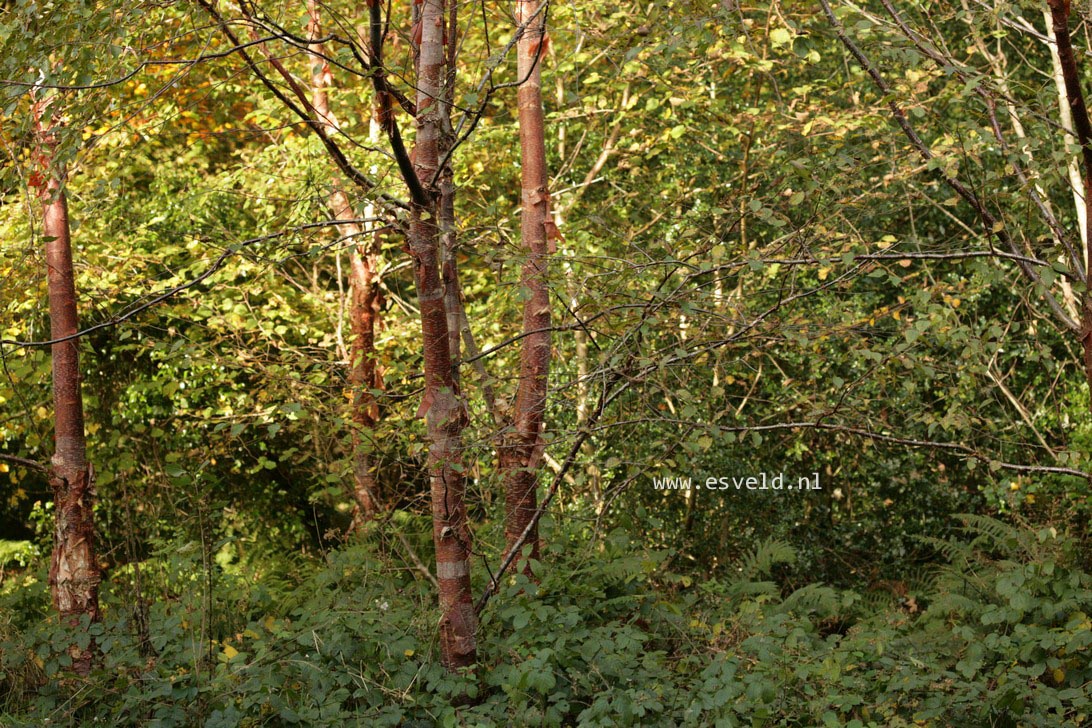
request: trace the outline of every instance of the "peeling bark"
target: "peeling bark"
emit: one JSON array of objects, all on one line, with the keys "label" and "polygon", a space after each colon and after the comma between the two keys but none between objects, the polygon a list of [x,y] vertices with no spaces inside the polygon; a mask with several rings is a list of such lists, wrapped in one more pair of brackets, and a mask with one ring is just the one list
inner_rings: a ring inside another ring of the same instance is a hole
[{"label": "peeling bark", "polygon": [[[544,13],[540,11],[540,0],[517,0],[516,20],[524,28],[518,42],[518,78],[522,81],[518,96],[522,180],[521,236],[525,259],[520,273],[524,297],[523,330],[526,335],[521,341],[520,374],[511,430],[506,437],[499,457],[504,477],[506,553],[516,546],[527,527],[532,524],[537,507],[537,478],[543,444],[542,436],[551,350],[551,317],[547,275],[548,258],[558,233],[550,212],[545,146],[545,130],[541,86],[541,64],[547,45]],[[539,540],[536,525],[524,543],[530,544],[530,559],[539,559]],[[530,566],[524,568],[530,576]]]},{"label": "peeling bark", "polygon": [[[439,216],[445,308],[447,316],[449,355],[455,367],[453,374],[456,381],[460,380],[458,364],[461,357],[460,336],[463,330],[464,310],[456,256],[457,240],[454,205],[455,187],[452,170],[449,165],[441,172],[439,187]],[[441,154],[448,148],[451,138],[445,129],[441,146]]]},{"label": "peeling bark", "polygon": [[[55,529],[49,579],[53,602],[62,619],[74,628],[85,615],[92,621],[99,620],[98,587],[102,577],[94,549],[93,505],[95,495],[91,468],[87,459],[77,337],[51,345],[52,373],[55,416],[55,449],[50,480],[54,496]],[[43,227],[47,268],[51,338],[55,340],[75,335],[79,329],[67,203],[62,181],[63,173],[55,159],[56,141],[52,119],[47,117],[50,98],[34,103],[35,124],[39,147],[38,158],[41,168],[37,176],[39,198],[43,205]],[[69,648],[75,671],[83,676],[89,673],[92,661],[92,647],[82,649],[74,645]]]},{"label": "peeling bark", "polygon": [[470,586],[470,538],[465,501],[465,484],[462,457],[462,433],[468,420],[454,373],[441,259],[440,198],[433,182],[438,178],[442,131],[444,88],[444,0],[423,0],[420,18],[421,37],[417,69],[417,132],[414,151],[414,175],[429,195],[426,205],[415,199],[411,205],[409,244],[420,308],[424,365],[425,394],[419,414],[425,416],[429,442],[429,464],[437,580],[439,584],[441,660],[450,671],[475,664],[477,620]]},{"label": "peeling bark", "polygon": [[352,436],[354,483],[354,497],[359,512],[358,519],[371,520],[382,507],[382,494],[376,479],[366,440],[378,423],[378,403],[371,390],[382,388],[382,380],[376,360],[375,345],[375,330],[379,320],[381,302],[378,285],[376,260],[372,255],[358,251],[351,257],[351,333],[349,382],[353,393],[352,412],[353,429]]},{"label": "peeling bark", "polygon": [[455,138],[451,117],[456,79],[456,56],[458,45],[456,41],[458,2],[451,2],[448,7],[448,15],[444,32],[446,54],[445,61],[444,103],[439,106],[441,133],[439,143],[439,158],[447,161],[440,172],[439,187],[439,216],[442,258],[442,270],[445,293],[445,307],[447,312],[450,355],[455,368],[454,375],[456,382],[460,382],[459,363],[461,359],[460,335],[464,332],[466,317],[457,262],[457,236],[454,203],[456,191],[454,176],[449,157]]}]

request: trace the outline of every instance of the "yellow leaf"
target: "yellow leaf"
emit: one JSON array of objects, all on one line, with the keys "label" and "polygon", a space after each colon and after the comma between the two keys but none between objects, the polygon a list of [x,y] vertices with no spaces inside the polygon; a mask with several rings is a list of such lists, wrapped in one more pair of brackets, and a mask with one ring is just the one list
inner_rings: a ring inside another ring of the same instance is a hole
[{"label": "yellow leaf", "polygon": [[411,649],[406,649],[404,652],[405,657],[409,658],[410,657],[411,657],[415,654],[415,650]]},{"label": "yellow leaf", "polygon": [[820,281],[825,281],[828,277],[831,269],[828,267],[823,267],[818,270],[818,277]]},{"label": "yellow leaf", "polygon": [[770,32],[770,39],[775,47],[791,43],[792,39],[791,33],[786,28],[776,28]]},{"label": "yellow leaf", "polygon": [[233,659],[234,657],[238,655],[238,651],[230,645],[224,645],[223,653],[227,658],[229,660]]},{"label": "yellow leaf", "polygon": [[1052,675],[1055,683],[1060,685],[1065,679],[1066,674],[1064,670],[1060,667],[1054,669]]}]

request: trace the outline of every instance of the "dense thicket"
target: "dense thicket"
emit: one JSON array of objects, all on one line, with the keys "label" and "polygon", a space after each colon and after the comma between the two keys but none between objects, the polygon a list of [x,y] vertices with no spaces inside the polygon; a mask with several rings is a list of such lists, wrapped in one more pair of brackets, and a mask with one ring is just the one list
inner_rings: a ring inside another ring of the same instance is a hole
[{"label": "dense thicket", "polygon": [[[0,5],[0,679],[0,723],[408,725],[1084,725],[1092,714],[1092,563],[1090,541],[1087,218],[1078,90],[1089,85],[1086,19],[1063,3],[652,3],[630,8],[587,2],[413,3],[13,2]],[[57,240],[42,223],[49,174],[62,180],[70,217],[87,453],[93,475],[101,611],[59,621],[49,591],[55,526],[56,446],[46,248]],[[34,106],[48,96],[55,122],[46,160]],[[761,477],[817,490],[750,490],[742,482]],[[1055,53],[1066,29],[1076,54]]]}]

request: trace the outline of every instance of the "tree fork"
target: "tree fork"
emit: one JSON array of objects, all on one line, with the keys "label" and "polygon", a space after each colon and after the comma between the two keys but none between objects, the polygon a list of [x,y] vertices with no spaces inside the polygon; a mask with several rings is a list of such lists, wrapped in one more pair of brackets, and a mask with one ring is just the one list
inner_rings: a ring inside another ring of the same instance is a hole
[{"label": "tree fork", "polygon": [[[445,62],[443,36],[446,5],[445,0],[424,0],[421,9],[421,39],[417,67],[417,130],[414,149],[414,178],[418,185],[425,187],[427,203],[414,198],[410,207],[409,251],[412,259],[420,309],[424,367],[425,393],[418,415],[425,417],[429,441],[429,464],[432,515],[441,618],[439,626],[441,658],[447,670],[471,667],[477,660],[477,620],[470,583],[470,538],[465,500],[465,483],[462,462],[462,433],[468,420],[453,371],[440,254],[439,197],[432,181],[437,178],[442,132]],[[412,190],[415,185],[407,179],[407,186]]]}]

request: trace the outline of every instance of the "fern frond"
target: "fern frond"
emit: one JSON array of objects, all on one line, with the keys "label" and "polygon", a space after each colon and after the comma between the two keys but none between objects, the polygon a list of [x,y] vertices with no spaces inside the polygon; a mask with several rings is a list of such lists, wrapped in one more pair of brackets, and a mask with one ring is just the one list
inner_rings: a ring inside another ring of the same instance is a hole
[{"label": "fern frond", "polygon": [[975,545],[980,545],[984,541],[988,543],[995,549],[1010,557],[1022,553],[1027,553],[1029,544],[1025,540],[1026,533],[1020,529],[1012,525],[991,517],[977,514],[960,514],[956,516],[963,522],[963,527],[965,531],[978,537],[974,539]]},{"label": "fern frond", "polygon": [[785,599],[782,606],[787,611],[810,613],[817,613],[823,616],[829,616],[837,614],[842,601],[839,594],[834,588],[821,584],[813,583],[796,590]]},{"label": "fern frond", "polygon": [[972,544],[950,539],[928,536],[919,536],[916,540],[934,549],[947,561],[952,564],[966,565],[974,558],[974,548]]},{"label": "fern frond", "polygon": [[792,545],[784,541],[776,539],[768,539],[759,543],[753,551],[745,555],[740,561],[737,572],[743,580],[753,580],[763,576],[768,576],[774,567],[779,564],[793,564],[796,559],[796,550]]}]

